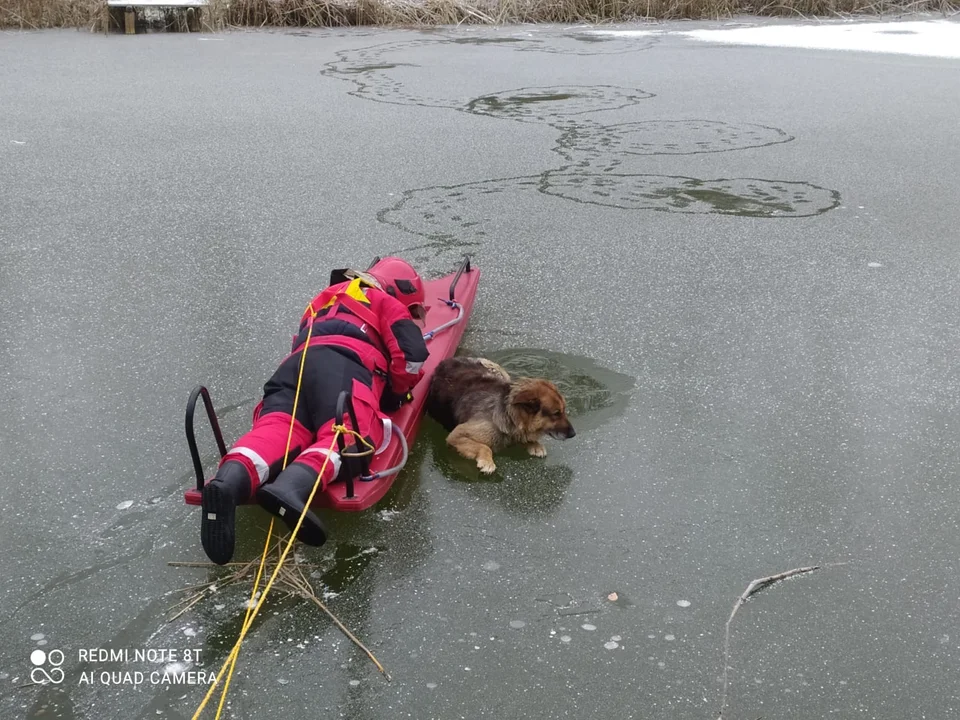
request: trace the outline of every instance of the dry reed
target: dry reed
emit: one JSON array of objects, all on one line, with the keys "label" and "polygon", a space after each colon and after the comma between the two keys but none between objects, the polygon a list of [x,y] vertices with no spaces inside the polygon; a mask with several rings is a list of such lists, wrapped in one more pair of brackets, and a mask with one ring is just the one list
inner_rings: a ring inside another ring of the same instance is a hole
[{"label": "dry reed", "polygon": [[106,15],[106,0],[0,0],[0,28],[18,28],[24,30],[59,27],[70,27],[96,29],[104,27]]},{"label": "dry reed", "polygon": [[[959,0],[920,0],[916,2],[886,2],[882,0],[212,0],[203,17],[203,29],[208,31],[232,27],[294,26],[300,27],[453,25],[458,24],[563,23],[595,23],[644,19],[714,19],[744,14],[771,16],[833,17],[855,14],[883,14],[932,11],[946,14],[960,10]],[[109,26],[105,0],[0,0],[0,27],[27,29],[70,27],[106,30]]]},{"label": "dry reed", "polygon": [[[261,561],[259,557],[246,562],[233,562],[218,566],[210,562],[168,562],[169,566],[220,569],[227,567],[233,569],[229,574],[220,576],[213,580],[179,589],[168,594],[182,595],[181,599],[168,609],[169,615],[165,621],[169,623],[183,615],[201,602],[221,592],[224,588],[252,581]],[[316,570],[316,567],[301,562],[295,553],[292,563],[281,567],[277,575],[278,583],[276,587],[279,594],[289,597],[298,596],[312,602],[323,611],[346,636],[367,655],[386,679],[391,680],[390,675],[374,655],[329,609],[316,594],[303,568]],[[276,568],[276,564],[280,559],[287,535],[268,550],[268,558],[264,565],[264,572],[270,576]]]}]

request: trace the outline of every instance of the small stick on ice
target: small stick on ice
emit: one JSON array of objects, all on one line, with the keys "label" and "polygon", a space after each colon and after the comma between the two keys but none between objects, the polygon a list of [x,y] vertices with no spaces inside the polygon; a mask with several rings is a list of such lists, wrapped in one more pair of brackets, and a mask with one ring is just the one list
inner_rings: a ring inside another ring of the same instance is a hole
[{"label": "small stick on ice", "polygon": [[325,612],[343,633],[368,656],[387,680],[391,682],[391,677],[370,650],[354,635],[343,624],[326,606],[316,595],[299,565],[296,569],[299,577],[295,576],[291,572],[287,582],[298,587],[304,597],[312,601]]},{"label": "small stick on ice", "polygon": [[739,608],[755,593],[779,581],[795,576],[812,572],[818,570],[821,566],[817,565],[793,569],[773,575],[753,580],[737,600],[726,623],[724,649],[723,684],[720,709],[716,720],[722,720],[727,701],[729,658],[730,630],[731,624]]}]

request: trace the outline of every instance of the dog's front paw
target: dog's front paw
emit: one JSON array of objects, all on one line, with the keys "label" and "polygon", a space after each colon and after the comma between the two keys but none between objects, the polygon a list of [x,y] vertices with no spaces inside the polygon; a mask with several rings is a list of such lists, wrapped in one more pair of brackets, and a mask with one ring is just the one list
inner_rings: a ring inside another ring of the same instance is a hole
[{"label": "dog's front paw", "polygon": [[496,471],[496,466],[492,459],[487,459],[483,458],[477,460],[477,466],[482,473],[487,474],[491,474]]},{"label": "dog's front paw", "polygon": [[527,450],[530,455],[535,457],[542,458],[547,456],[547,451],[545,447],[542,443],[539,442],[527,443]]}]

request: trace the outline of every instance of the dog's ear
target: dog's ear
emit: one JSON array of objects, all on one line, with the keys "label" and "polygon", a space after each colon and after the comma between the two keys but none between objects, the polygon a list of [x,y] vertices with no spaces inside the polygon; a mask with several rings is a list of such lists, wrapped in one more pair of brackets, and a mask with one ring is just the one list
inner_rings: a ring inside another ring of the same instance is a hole
[{"label": "dog's ear", "polygon": [[513,404],[522,408],[532,414],[536,414],[540,411],[541,405],[538,389],[534,388],[527,388],[517,393],[514,397]]}]

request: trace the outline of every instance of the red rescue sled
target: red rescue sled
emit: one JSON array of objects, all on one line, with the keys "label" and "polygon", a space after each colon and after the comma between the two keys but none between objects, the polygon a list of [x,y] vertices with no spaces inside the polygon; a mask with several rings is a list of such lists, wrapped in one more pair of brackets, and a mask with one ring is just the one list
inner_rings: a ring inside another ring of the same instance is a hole
[{"label": "red rescue sled", "polygon": [[[371,459],[368,474],[333,483],[315,495],[312,506],[332,508],[343,511],[361,511],[373,506],[387,493],[397,475],[404,467],[424,413],[427,389],[438,362],[455,355],[475,300],[481,271],[471,266],[469,255],[465,257],[457,272],[424,284],[428,310],[426,324],[429,330],[423,334],[431,353],[424,366],[424,377],[413,392],[413,399],[391,415],[391,439],[387,448]],[[222,458],[227,452],[209,393],[205,387],[198,385],[189,398],[186,414],[186,432],[198,484],[184,494],[186,505],[201,505],[201,492],[205,482],[193,428],[193,417],[197,399],[202,397]],[[347,427],[351,426],[349,396],[342,392],[338,409]]]}]

